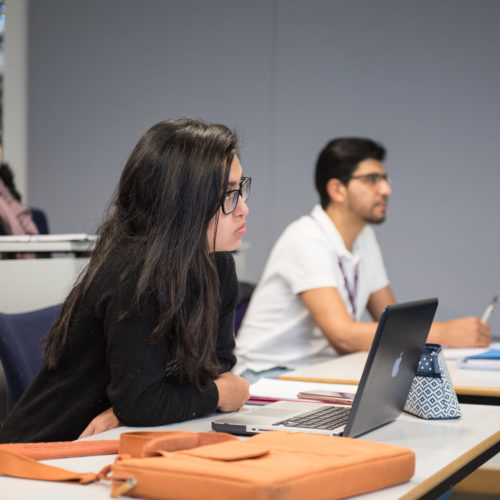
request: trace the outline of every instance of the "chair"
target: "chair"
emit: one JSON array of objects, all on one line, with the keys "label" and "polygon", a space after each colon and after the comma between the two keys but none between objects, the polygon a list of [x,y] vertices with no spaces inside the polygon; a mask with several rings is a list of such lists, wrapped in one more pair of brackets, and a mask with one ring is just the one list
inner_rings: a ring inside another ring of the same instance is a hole
[{"label": "chair", "polygon": [[3,366],[8,392],[8,407],[12,408],[28,386],[42,364],[43,356],[40,340],[49,330],[57,318],[61,310],[61,304],[23,313],[12,314],[0,313],[0,360]]},{"label": "chair", "polygon": [[254,290],[256,285],[249,282],[238,282],[238,302],[235,311],[235,334],[236,336],[241,325],[242,321],[247,309],[251,296]]},{"label": "chair", "polygon": [[40,234],[49,234],[48,220],[44,211],[38,208],[30,207],[30,209],[33,221],[37,227]]},{"label": "chair", "polygon": [[[49,229],[48,220],[46,215],[44,211],[38,208],[30,207],[32,218],[40,234],[49,234]],[[52,256],[50,252],[37,252],[37,258],[45,258],[43,259],[49,258]]]}]

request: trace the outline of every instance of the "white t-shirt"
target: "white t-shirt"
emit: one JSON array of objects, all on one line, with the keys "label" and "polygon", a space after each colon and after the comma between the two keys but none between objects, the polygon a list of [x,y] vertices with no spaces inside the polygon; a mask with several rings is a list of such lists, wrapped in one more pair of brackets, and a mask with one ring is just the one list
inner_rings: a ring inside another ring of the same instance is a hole
[{"label": "white t-shirt", "polygon": [[[280,366],[293,368],[314,362],[318,362],[336,353],[312,319],[299,294],[307,290],[325,287],[337,288],[350,314],[359,322],[371,294],[389,284],[380,249],[371,226],[366,226],[355,241],[352,253],[346,249],[343,240],[332,221],[323,209],[317,204],[309,215],[303,216],[289,225],[273,247],[261,279],[254,292],[236,340],[236,353],[238,362],[233,371],[238,374],[249,368],[257,372]],[[355,316],[349,295],[348,287],[356,307]],[[339,265],[340,258],[344,272]],[[344,273],[349,286],[345,284]]]}]

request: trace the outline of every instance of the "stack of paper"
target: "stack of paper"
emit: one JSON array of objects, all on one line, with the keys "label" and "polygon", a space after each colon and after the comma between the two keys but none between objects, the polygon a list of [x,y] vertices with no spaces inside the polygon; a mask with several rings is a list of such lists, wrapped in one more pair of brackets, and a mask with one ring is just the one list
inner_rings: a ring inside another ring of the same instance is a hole
[{"label": "stack of paper", "polygon": [[309,382],[262,378],[249,386],[250,390],[251,400],[264,400],[268,402],[280,400],[299,400],[298,396],[298,392],[313,391],[316,389],[323,390],[327,390],[345,393],[355,393],[357,389],[356,385],[331,384],[327,383]]},{"label": "stack of paper", "polygon": [[[488,348],[480,347],[482,348],[454,348],[444,347],[443,350],[444,356],[447,361],[457,361],[463,358],[471,356],[482,353],[488,350]],[[498,346],[492,345],[492,349],[493,348]],[[500,347],[500,344],[497,345]]]},{"label": "stack of paper", "polygon": [[486,351],[478,354],[477,354],[464,357],[458,360],[457,364],[461,368],[484,370],[500,370],[500,349],[490,349]]}]

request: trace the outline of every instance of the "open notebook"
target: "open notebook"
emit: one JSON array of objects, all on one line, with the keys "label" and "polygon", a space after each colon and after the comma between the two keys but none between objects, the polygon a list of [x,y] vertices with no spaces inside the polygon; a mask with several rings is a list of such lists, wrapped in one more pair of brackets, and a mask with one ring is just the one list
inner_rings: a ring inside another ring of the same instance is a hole
[{"label": "open notebook", "polygon": [[[312,393],[319,391],[328,391],[333,393],[346,394],[352,394],[351,399],[357,391],[358,385],[353,385],[300,381],[262,378],[250,385],[250,402],[258,404],[261,402],[271,402],[283,400],[287,401],[308,400],[315,399],[311,397],[305,398],[300,398],[299,393],[309,392]],[[323,399],[318,397],[315,401],[320,401]]]},{"label": "open notebook", "polygon": [[239,434],[253,434],[271,430],[279,430],[350,436],[355,437],[394,420],[403,410],[406,400],[438,303],[436,298],[387,306],[383,311],[352,406],[296,401],[279,401],[249,411],[229,414],[212,422],[212,428],[217,431]]}]

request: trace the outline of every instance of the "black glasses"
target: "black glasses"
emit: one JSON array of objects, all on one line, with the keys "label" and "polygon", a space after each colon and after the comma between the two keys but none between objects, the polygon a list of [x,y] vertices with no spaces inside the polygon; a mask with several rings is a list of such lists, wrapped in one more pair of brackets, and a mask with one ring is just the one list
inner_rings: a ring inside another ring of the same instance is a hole
[{"label": "black glasses", "polygon": [[238,204],[238,199],[240,195],[242,199],[245,203],[248,198],[250,193],[251,183],[251,177],[242,177],[240,184],[238,189],[234,190],[227,191],[223,197],[221,202],[221,206],[223,213],[227,215],[233,212]]},{"label": "black glasses", "polygon": [[353,175],[349,177],[345,178],[347,182],[352,179],[357,179],[371,186],[377,186],[383,181],[384,181],[391,186],[391,179],[388,173],[383,174],[379,173],[369,173],[371,174],[359,175],[357,176]]}]

